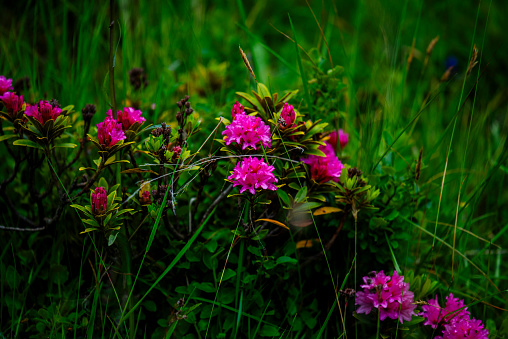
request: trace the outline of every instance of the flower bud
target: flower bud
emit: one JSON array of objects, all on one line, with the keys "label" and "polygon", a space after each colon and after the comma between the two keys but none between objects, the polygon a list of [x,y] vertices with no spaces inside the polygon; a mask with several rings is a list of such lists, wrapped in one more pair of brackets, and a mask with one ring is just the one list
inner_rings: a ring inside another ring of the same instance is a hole
[{"label": "flower bud", "polygon": [[294,124],[296,118],[296,114],[293,106],[288,104],[289,103],[285,103],[280,116],[281,117],[280,121],[281,121],[279,126],[283,129],[290,127]]},{"label": "flower bud", "polygon": [[105,213],[107,209],[108,200],[107,195],[107,193],[104,188],[99,186],[95,190],[92,195],[91,198],[92,211],[93,215],[101,215]]},{"label": "flower bud", "polygon": [[96,112],[96,108],[95,105],[91,104],[87,104],[82,110],[82,116],[84,121],[86,122],[90,122]]}]

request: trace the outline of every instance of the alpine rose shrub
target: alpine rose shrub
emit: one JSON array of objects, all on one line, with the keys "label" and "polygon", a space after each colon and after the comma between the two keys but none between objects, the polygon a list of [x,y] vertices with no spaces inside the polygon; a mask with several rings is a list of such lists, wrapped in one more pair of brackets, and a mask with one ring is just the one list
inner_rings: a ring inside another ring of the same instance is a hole
[{"label": "alpine rose shrub", "polygon": [[446,298],[446,305],[444,308],[440,307],[437,297],[428,301],[428,305],[422,306],[423,312],[419,314],[426,319],[423,325],[428,325],[435,329],[443,325],[442,336],[436,336],[435,339],[453,339],[458,338],[481,339],[488,338],[488,330],[483,328],[484,327],[481,321],[470,317],[470,313],[464,305],[464,300],[459,300],[458,298],[454,298],[451,292]]},{"label": "alpine rose shrub", "polygon": [[51,120],[55,120],[61,113],[63,110],[56,106],[52,106],[48,101],[42,99],[38,104],[27,107],[25,111],[25,114],[38,120],[42,126],[48,121]]},{"label": "alpine rose shrub", "polygon": [[385,275],[383,271],[378,272],[374,271],[367,276],[363,277],[364,284],[360,286],[364,290],[356,293],[356,297],[355,304],[361,306],[357,309],[357,313],[369,314],[373,308],[377,308],[380,313],[379,316],[381,321],[384,321],[387,317],[391,319],[397,319],[402,323],[405,321],[411,321],[412,315],[416,315],[414,311],[417,306],[413,304],[414,300],[414,293],[409,290],[409,283],[403,283],[404,276],[401,276],[395,271],[392,277]]},{"label": "alpine rose shrub", "polygon": [[271,138],[270,127],[265,124],[259,117],[236,113],[232,122],[227,126],[225,131],[221,133],[226,136],[225,140],[228,147],[232,142],[236,142],[237,144],[242,146],[242,150],[244,150],[248,147],[251,147],[257,151],[257,145],[261,144],[265,148],[271,148]]},{"label": "alpine rose shrub", "polygon": [[235,167],[232,174],[227,178],[233,182],[233,187],[240,186],[240,194],[247,190],[253,195],[256,193],[256,189],[268,189],[274,191],[278,188],[273,184],[278,182],[273,173],[274,167],[265,163],[263,159],[249,157],[238,163]]},{"label": "alpine rose shrub", "polygon": [[118,142],[122,140],[126,139],[126,136],[122,129],[122,124],[113,119],[108,115],[105,120],[97,125],[97,129],[98,139],[99,143],[104,147],[112,147]]}]

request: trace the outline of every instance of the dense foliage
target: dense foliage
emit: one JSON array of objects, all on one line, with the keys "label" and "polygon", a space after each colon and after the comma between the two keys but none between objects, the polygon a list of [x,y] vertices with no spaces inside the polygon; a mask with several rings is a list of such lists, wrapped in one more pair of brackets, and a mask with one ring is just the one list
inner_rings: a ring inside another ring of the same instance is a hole
[{"label": "dense foliage", "polygon": [[[498,73],[503,66],[491,47],[499,41],[499,4],[461,5],[474,30],[460,21],[436,23],[435,33],[427,26],[442,9],[424,3],[408,4],[361,2],[341,13],[344,4],[297,2],[270,7],[262,1],[245,8],[242,1],[165,3],[112,1],[98,6],[42,1],[32,7],[19,4],[0,15],[3,31],[0,61],[0,201],[0,338],[48,338],[230,338],[278,337],[282,338],[395,337],[420,338],[508,338],[506,255],[507,199],[505,180],[507,165],[506,79]],[[441,45],[440,30],[454,30],[464,42],[452,48]],[[387,16],[375,27],[370,20],[378,10]]]}]

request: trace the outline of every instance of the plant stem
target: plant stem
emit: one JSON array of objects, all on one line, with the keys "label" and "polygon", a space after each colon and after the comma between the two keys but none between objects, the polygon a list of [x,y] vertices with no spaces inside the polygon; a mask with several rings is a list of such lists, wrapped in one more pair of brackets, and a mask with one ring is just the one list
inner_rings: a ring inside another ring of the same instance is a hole
[{"label": "plant stem", "polygon": [[114,0],[110,0],[110,23],[109,27],[110,33],[109,32],[110,37],[109,62],[109,75],[110,85],[111,107],[112,105],[113,118],[116,119],[116,111],[117,111],[115,94],[114,75],[114,59],[113,48],[114,26],[115,23],[114,18]]}]

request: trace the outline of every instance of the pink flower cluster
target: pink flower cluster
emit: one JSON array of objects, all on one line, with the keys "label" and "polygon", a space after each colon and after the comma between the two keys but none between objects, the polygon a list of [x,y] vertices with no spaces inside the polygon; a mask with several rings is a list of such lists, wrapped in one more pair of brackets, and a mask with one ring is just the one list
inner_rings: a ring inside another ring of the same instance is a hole
[{"label": "pink flower cluster", "polygon": [[274,183],[278,182],[273,173],[274,167],[265,163],[263,159],[248,157],[248,158],[238,163],[235,167],[232,174],[227,178],[232,181],[234,187],[241,186],[240,193],[242,193],[247,190],[253,195],[256,193],[256,189],[268,189],[273,191],[277,189]]},{"label": "pink flower cluster", "polygon": [[60,115],[62,111],[59,107],[55,106],[55,107],[51,105],[48,101],[42,100],[37,104],[28,106],[25,111],[25,114],[36,119],[43,125],[50,120],[54,120]]},{"label": "pink flower cluster", "polygon": [[422,306],[423,311],[419,314],[426,319],[423,325],[428,325],[435,329],[442,325],[443,326],[442,335],[440,336],[436,336],[435,339],[456,339],[460,338],[477,339],[484,339],[488,338],[488,331],[480,321],[470,317],[470,313],[464,305],[464,300],[459,300],[458,298],[454,298],[452,293],[446,297],[446,306],[442,309],[438,302],[437,297],[428,301],[429,305]]},{"label": "pink flower cluster", "polygon": [[7,79],[5,76],[1,75],[0,76],[0,95],[2,95],[6,92],[13,90],[12,83],[12,79]]},{"label": "pink flower cluster", "polygon": [[107,209],[108,200],[107,195],[107,193],[104,188],[99,186],[95,190],[91,196],[91,200],[92,210],[93,215],[101,215],[105,213]]},{"label": "pink flower cluster", "polygon": [[21,111],[24,103],[24,99],[22,95],[19,96],[12,92],[5,92],[4,94],[0,96],[0,100],[4,103],[5,109],[13,118],[19,111]]},{"label": "pink flower cluster", "polygon": [[253,147],[256,151],[258,144],[262,144],[265,148],[271,148],[271,137],[270,128],[258,117],[246,115],[242,105],[238,102],[236,102],[232,111],[233,121],[227,126],[225,131],[221,133],[227,137],[225,139],[226,145],[230,145],[233,141],[242,146],[242,150],[244,150],[248,147]]},{"label": "pink flower cluster", "polygon": [[109,116],[107,116],[105,120],[97,125],[97,131],[99,144],[104,147],[112,147],[118,142],[127,138],[122,128],[122,123],[116,121]]},{"label": "pink flower cluster", "polygon": [[281,129],[285,129],[288,128],[293,127],[296,125],[294,123],[296,118],[296,114],[293,106],[287,103],[285,103],[281,112],[280,118],[279,121],[279,125]]},{"label": "pink flower cluster", "polygon": [[[147,120],[142,116],[142,111],[133,109],[132,107],[125,107],[123,111],[118,110],[117,115],[117,121],[122,124],[122,128],[124,131],[129,129],[133,124],[137,122],[141,124]],[[112,112],[111,108],[107,112],[107,116],[113,119]]]},{"label": "pink flower cluster", "polygon": [[380,321],[384,321],[387,317],[391,319],[397,319],[402,323],[405,321],[411,321],[412,315],[416,315],[414,311],[417,306],[413,304],[414,300],[414,293],[409,290],[409,283],[403,283],[404,276],[401,276],[395,271],[392,277],[385,275],[382,270],[378,273],[374,271],[367,276],[363,277],[364,284],[360,286],[365,290],[356,293],[356,297],[355,304],[361,306],[357,309],[357,313],[369,314],[373,308],[377,308],[379,312]]},{"label": "pink flower cluster", "polygon": [[339,129],[337,133],[337,131],[332,131],[334,132],[330,133],[328,143],[332,145],[334,150],[337,146],[337,134],[338,134],[339,143],[342,150],[346,145],[347,145],[349,137],[350,136],[341,129]]},{"label": "pink flower cluster", "polygon": [[310,170],[311,178],[319,183],[323,183],[327,182],[331,180],[338,182],[343,168],[345,167],[337,157],[333,145],[327,142],[325,146],[320,146],[319,149],[327,155],[324,157],[313,155],[301,159],[302,162],[310,166]]}]

